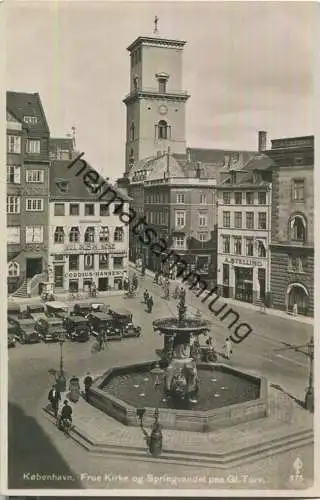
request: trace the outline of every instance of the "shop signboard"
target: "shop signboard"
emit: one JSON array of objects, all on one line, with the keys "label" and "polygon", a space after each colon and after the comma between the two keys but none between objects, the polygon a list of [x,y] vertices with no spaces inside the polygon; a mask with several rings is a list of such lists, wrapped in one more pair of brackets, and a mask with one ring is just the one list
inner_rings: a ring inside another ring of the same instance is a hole
[{"label": "shop signboard", "polygon": [[100,277],[121,276],[123,275],[123,270],[114,271],[100,270],[98,271],[89,271],[77,272],[79,271],[69,272],[65,273],[65,278],[75,279],[80,278],[87,278]]},{"label": "shop signboard", "polygon": [[225,257],[224,263],[229,263],[233,265],[242,265],[254,267],[263,267],[264,265],[263,261],[262,261],[258,259],[243,257]]},{"label": "shop signboard", "polygon": [[[116,251],[116,244],[106,243],[71,243],[73,244],[68,244],[64,246],[63,252],[67,254],[92,253],[107,253]],[[116,253],[119,253],[118,249]]]}]

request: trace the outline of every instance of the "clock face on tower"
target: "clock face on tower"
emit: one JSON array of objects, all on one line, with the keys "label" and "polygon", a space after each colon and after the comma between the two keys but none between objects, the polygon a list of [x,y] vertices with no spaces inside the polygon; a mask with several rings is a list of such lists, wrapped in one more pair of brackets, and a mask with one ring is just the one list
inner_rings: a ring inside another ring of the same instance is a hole
[{"label": "clock face on tower", "polygon": [[168,109],[166,105],[165,104],[161,104],[158,109],[159,113],[162,115],[166,115],[168,111]]}]

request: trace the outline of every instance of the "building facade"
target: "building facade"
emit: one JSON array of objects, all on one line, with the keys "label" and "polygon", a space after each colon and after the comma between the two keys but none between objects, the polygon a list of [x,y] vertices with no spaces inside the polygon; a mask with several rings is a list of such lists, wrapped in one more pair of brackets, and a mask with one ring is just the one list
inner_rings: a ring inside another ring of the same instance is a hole
[{"label": "building facade", "polygon": [[47,272],[48,254],[48,216],[49,182],[49,129],[43,109],[39,94],[7,92],[7,239],[8,261],[8,293],[29,292],[32,287],[36,287],[39,280],[43,279],[43,273]]},{"label": "building facade", "polygon": [[[67,167],[70,162],[58,161],[52,163],[50,181],[49,232],[49,261],[55,292],[69,291],[70,292],[87,291],[94,281],[98,291],[105,291],[122,288],[124,278],[127,274],[128,262],[129,233],[128,226],[121,222],[118,214],[114,213],[115,203],[111,203],[108,197],[99,201],[99,194],[93,194],[91,189],[87,186],[82,177],[75,175],[79,170],[83,169],[83,164],[79,160],[70,171]],[[120,194],[123,201],[122,211],[128,213],[129,207],[128,199],[124,194]]]},{"label": "building facade", "polygon": [[271,236],[271,208],[272,196],[271,183],[272,175],[268,169],[272,165],[272,161],[263,154],[258,154],[240,170],[231,169],[226,175],[225,179],[216,187],[217,195],[218,237],[217,270],[217,283],[222,296],[248,302],[255,303],[260,300],[267,304],[270,302],[270,252],[269,247]]},{"label": "building facade", "polygon": [[314,136],[299,137],[273,140],[271,149],[267,153],[274,163],[272,179],[272,226],[271,249],[271,286],[273,307],[291,312],[296,304],[298,314],[313,315],[314,305],[314,181],[313,173],[314,169]]}]

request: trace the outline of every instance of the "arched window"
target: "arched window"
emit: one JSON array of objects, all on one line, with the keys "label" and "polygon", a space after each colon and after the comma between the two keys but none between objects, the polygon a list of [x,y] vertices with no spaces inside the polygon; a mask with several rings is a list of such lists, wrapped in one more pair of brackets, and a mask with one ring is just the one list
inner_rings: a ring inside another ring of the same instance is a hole
[{"label": "arched window", "polygon": [[265,258],[266,256],[266,250],[265,243],[261,240],[257,240],[257,247],[258,257]]},{"label": "arched window", "polygon": [[64,228],[61,226],[57,226],[59,227],[56,227],[54,235],[54,242],[57,243],[64,243],[65,234],[64,232]]},{"label": "arched window", "polygon": [[302,242],[306,242],[306,233],[307,225],[306,220],[304,216],[299,214],[295,214],[290,220],[290,229],[289,227],[290,235],[290,240]]},{"label": "arched window", "polygon": [[117,227],[115,228],[114,237],[114,241],[117,242],[122,242],[124,237],[123,227]]},{"label": "arched window", "polygon": [[79,242],[80,240],[80,232],[78,227],[75,226],[71,228],[69,235],[69,241],[72,242]]},{"label": "arched window", "polygon": [[88,227],[85,232],[84,239],[85,242],[94,242],[95,236],[95,231],[94,227]]},{"label": "arched window", "polygon": [[160,120],[158,124],[158,138],[161,139],[167,139],[168,137],[168,126],[166,121],[164,120]]},{"label": "arched window", "polygon": [[11,277],[16,277],[20,275],[20,265],[16,262],[13,261],[8,263],[8,276]]},{"label": "arched window", "polygon": [[108,227],[104,226],[102,226],[100,230],[99,238],[100,242],[108,242],[109,240],[109,231]]},{"label": "arched window", "polygon": [[133,122],[130,127],[130,141],[134,141],[135,139],[135,127]]}]

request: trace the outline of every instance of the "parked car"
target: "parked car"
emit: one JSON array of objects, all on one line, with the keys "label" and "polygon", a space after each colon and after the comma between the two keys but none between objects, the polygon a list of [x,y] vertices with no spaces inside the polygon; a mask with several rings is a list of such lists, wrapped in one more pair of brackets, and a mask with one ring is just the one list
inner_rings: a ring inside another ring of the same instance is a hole
[{"label": "parked car", "polygon": [[[34,304],[32,305],[28,305],[27,308],[28,317],[34,320],[34,315],[40,315],[40,314],[45,315],[46,309],[44,304],[40,304],[34,305]],[[36,317],[38,316],[35,316]]]},{"label": "parked car", "polygon": [[97,337],[101,332],[104,334],[106,340],[122,340],[122,334],[121,330],[114,327],[113,317],[108,314],[100,312],[89,313],[88,318],[89,322],[91,331],[92,334]]},{"label": "parked car", "polygon": [[113,319],[113,327],[120,330],[123,338],[132,337],[139,337],[141,334],[141,327],[133,325],[133,318],[132,314],[129,310],[121,308],[110,308],[109,313]]},{"label": "parked car", "polygon": [[73,341],[84,342],[89,341],[90,333],[89,320],[81,316],[70,315],[64,319],[64,325],[67,332],[68,337]]},{"label": "parked car", "polygon": [[48,302],[45,304],[46,308],[47,315],[50,317],[64,318],[69,311],[69,307],[67,304],[60,302],[54,301],[52,302]]},{"label": "parked car", "polygon": [[21,343],[26,344],[37,343],[41,341],[40,335],[39,334],[36,328],[36,323],[37,322],[32,319],[23,319],[18,321],[18,331],[16,337],[19,341]]},{"label": "parked car", "polygon": [[73,313],[79,316],[81,316],[85,317],[92,312],[92,308],[91,303],[75,303],[73,309]]},{"label": "parked car", "polygon": [[45,342],[56,342],[60,340],[60,338],[66,338],[67,334],[66,330],[64,326],[64,320],[59,318],[53,317],[48,317],[44,319],[43,318],[39,319],[36,324],[36,329],[39,334],[41,339]]}]

